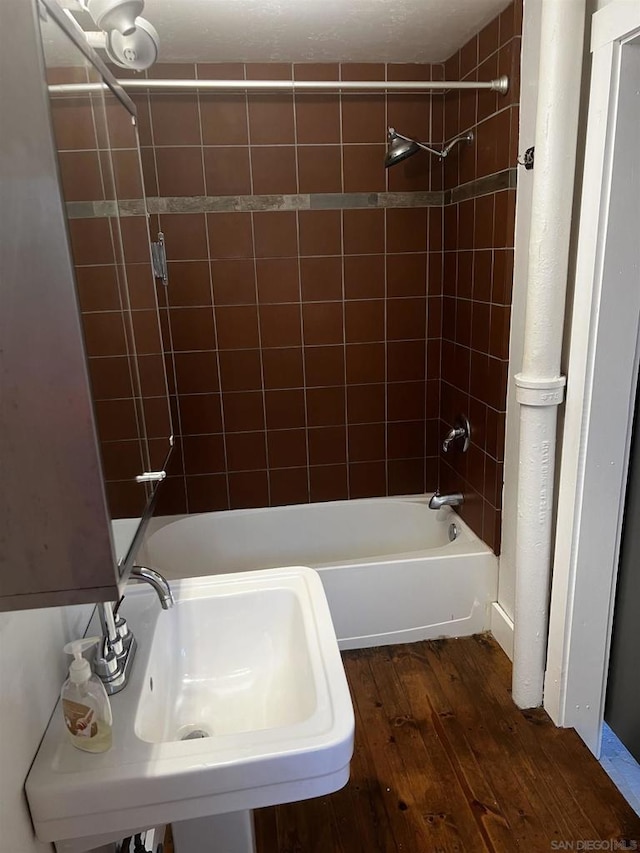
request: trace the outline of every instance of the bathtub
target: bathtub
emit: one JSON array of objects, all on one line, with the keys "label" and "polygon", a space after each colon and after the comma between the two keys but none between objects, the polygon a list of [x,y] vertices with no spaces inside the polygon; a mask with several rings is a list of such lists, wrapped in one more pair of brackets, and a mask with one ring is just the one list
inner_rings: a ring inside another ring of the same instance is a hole
[{"label": "bathtub", "polygon": [[[341,649],[349,649],[467,635],[489,629],[490,606],[497,598],[497,558],[451,509],[429,510],[427,497],[415,496],[331,502],[271,508],[227,511],[153,519],[138,559],[154,567],[171,579],[303,564],[317,570],[324,586]],[[455,524],[455,540],[449,541],[451,524]]]}]

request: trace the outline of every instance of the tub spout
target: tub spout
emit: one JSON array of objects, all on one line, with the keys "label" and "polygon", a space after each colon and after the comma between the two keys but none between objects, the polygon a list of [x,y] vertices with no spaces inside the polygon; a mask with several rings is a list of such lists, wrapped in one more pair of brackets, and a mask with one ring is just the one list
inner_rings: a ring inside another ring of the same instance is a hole
[{"label": "tub spout", "polygon": [[432,496],[429,502],[429,508],[432,509],[437,510],[445,506],[458,506],[464,503],[464,497],[462,493],[455,493],[448,495],[441,495],[437,490]]}]

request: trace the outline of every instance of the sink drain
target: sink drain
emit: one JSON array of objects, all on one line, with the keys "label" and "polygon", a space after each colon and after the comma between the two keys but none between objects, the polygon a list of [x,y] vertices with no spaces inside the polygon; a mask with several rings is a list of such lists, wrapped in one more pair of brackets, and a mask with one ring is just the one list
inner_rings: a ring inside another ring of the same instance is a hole
[{"label": "sink drain", "polygon": [[207,738],[210,737],[210,733],[203,729],[189,726],[184,728],[180,735],[179,739],[182,741]]}]

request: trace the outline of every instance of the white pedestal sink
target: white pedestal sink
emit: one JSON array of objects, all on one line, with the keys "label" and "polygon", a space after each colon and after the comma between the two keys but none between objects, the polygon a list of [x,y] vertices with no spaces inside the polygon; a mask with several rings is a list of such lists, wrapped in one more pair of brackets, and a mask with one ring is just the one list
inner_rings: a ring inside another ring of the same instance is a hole
[{"label": "white pedestal sink", "polygon": [[36,831],[41,841],[54,841],[59,852],[80,853],[153,825],[172,822],[176,829],[176,853],[183,853],[181,846],[205,853],[243,853],[253,848],[250,809],[324,795],[346,784],[353,747],[354,718],[349,693],[324,593],[317,574],[309,568],[294,567],[178,581],[173,586],[177,606],[163,613],[153,592],[145,588],[128,591],[122,609],[139,643],[130,684],[112,699],[114,748],[100,756],[82,753],[66,742],[60,712],[54,714],[25,786]]}]

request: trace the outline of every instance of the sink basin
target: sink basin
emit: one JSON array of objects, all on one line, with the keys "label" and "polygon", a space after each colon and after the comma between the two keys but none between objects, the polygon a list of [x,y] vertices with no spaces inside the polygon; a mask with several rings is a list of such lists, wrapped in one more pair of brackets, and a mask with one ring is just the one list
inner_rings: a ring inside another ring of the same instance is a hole
[{"label": "sink basin", "polygon": [[342,787],[348,779],[353,743],[354,719],[350,697],[322,585],[315,571],[301,566],[185,580],[172,583],[176,604],[170,611],[161,611],[155,593],[144,586],[129,590],[121,609],[139,643],[129,686],[112,698],[114,747],[100,756],[80,752],[66,742],[59,708],[54,714],[29,776],[26,789],[37,836],[43,841],[55,841],[59,850],[82,850],[149,826],[235,812],[323,795]]},{"label": "sink basin", "polygon": [[310,718],[318,705],[311,653],[305,640],[305,626],[301,601],[292,588],[269,589],[257,596],[251,592],[206,598],[197,597],[181,601],[156,624],[135,724],[136,733],[142,740],[154,743],[180,741],[188,737],[221,736],[297,725]]}]

